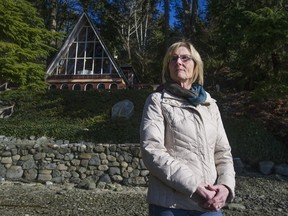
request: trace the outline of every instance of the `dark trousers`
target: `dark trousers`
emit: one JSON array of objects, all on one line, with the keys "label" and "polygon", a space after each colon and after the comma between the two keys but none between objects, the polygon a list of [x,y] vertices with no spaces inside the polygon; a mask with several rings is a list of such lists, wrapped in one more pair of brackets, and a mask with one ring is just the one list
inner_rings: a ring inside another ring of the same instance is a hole
[{"label": "dark trousers", "polygon": [[193,210],[189,210],[177,209],[163,207],[155,205],[149,204],[149,216],[222,216],[222,211],[220,210],[216,212],[217,211],[212,211],[202,212]]}]

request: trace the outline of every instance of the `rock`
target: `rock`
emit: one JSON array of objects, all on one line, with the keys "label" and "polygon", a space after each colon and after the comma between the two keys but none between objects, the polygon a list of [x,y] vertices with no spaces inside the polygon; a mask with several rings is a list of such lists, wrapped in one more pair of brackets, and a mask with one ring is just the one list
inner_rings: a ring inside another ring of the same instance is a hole
[{"label": "rock", "polygon": [[1,159],[1,163],[4,164],[11,164],[12,162],[12,158],[10,157],[4,157]]},{"label": "rock", "polygon": [[110,168],[106,165],[101,165],[97,168],[101,171],[105,171],[109,169]]},{"label": "rock", "polygon": [[12,166],[7,170],[6,177],[8,179],[19,179],[21,178],[23,174],[23,170],[21,166]]},{"label": "rock", "polygon": [[0,163],[0,175],[1,177],[5,177],[6,171],[6,170],[5,166]]},{"label": "rock", "polygon": [[240,174],[242,173],[244,169],[244,165],[241,159],[237,157],[235,158],[233,158],[234,167],[236,174]]},{"label": "rock", "polygon": [[89,165],[93,166],[97,165],[98,167],[101,163],[101,161],[98,155],[94,156],[89,160]]},{"label": "rock", "polygon": [[36,168],[35,161],[33,159],[29,159],[31,160],[24,161],[22,167],[24,170],[33,169],[31,168]]},{"label": "rock", "polygon": [[90,159],[91,158],[91,154],[89,153],[81,153],[79,156],[80,159]]},{"label": "rock", "polygon": [[231,203],[230,204],[229,203],[227,207],[229,210],[242,211],[246,209],[247,208],[243,205],[238,203]]},{"label": "rock", "polygon": [[133,115],[134,111],[134,104],[129,100],[124,100],[115,104],[112,108],[112,119],[119,118],[124,118],[128,119]]},{"label": "rock", "polygon": [[109,175],[113,176],[114,175],[120,175],[121,173],[120,169],[117,167],[110,167],[109,171]]},{"label": "rock", "polygon": [[274,165],[274,162],[270,161],[262,161],[260,162],[259,163],[259,169],[262,174],[268,175],[272,173]]},{"label": "rock", "polygon": [[102,189],[104,189],[106,187],[106,183],[104,182],[98,182],[97,187],[97,188]]},{"label": "rock", "polygon": [[99,180],[99,182],[111,183],[111,179],[108,174],[104,174],[106,175],[101,176]]},{"label": "rock", "polygon": [[123,181],[123,177],[120,175],[113,175],[112,178],[114,182],[119,182]]},{"label": "rock", "polygon": [[75,188],[73,187],[75,187],[73,183],[66,183],[62,186],[64,186],[64,190],[68,190],[69,191],[73,189]]},{"label": "rock", "polygon": [[35,169],[27,169],[29,170],[24,170],[24,174],[23,175],[24,179],[29,180],[35,180],[37,177],[37,170]]},{"label": "rock", "polygon": [[34,160],[35,160],[38,161],[36,160],[44,159],[46,155],[45,153],[39,152],[40,153],[36,153],[34,156]]},{"label": "rock", "polygon": [[96,189],[96,183],[93,181],[89,181],[88,188],[88,190],[91,190]]},{"label": "rock", "polygon": [[135,176],[137,177],[133,177],[131,178],[133,186],[134,185],[146,185],[146,182],[144,177]]},{"label": "rock", "polygon": [[144,177],[149,175],[149,170],[142,170],[141,172],[141,176],[145,176]]},{"label": "rock", "polygon": [[53,184],[53,182],[49,181],[48,181],[44,184],[48,187],[51,187]]},{"label": "rock", "polygon": [[276,165],[275,168],[275,173],[281,175],[288,176],[288,164],[278,164],[280,165]]},{"label": "rock", "polygon": [[38,181],[42,182],[51,181],[52,179],[52,175],[46,174],[39,174],[37,180],[38,178]]},{"label": "rock", "polygon": [[106,189],[116,191],[123,191],[123,189],[121,185],[116,183],[115,184],[109,183],[107,183],[105,187]]},{"label": "rock", "polygon": [[84,180],[83,180],[76,186],[83,189],[86,189],[91,190],[96,189],[96,183],[91,179],[86,179]]}]

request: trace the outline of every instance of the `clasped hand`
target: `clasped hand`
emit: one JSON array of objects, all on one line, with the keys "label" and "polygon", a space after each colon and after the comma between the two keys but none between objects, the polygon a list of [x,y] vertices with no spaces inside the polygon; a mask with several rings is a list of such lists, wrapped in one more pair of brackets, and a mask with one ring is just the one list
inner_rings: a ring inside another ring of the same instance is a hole
[{"label": "clasped hand", "polygon": [[229,194],[229,192],[228,188],[223,185],[200,185],[197,189],[196,193],[202,197],[204,201],[202,205],[203,208],[213,211],[217,211],[221,209],[225,204],[227,198]]}]

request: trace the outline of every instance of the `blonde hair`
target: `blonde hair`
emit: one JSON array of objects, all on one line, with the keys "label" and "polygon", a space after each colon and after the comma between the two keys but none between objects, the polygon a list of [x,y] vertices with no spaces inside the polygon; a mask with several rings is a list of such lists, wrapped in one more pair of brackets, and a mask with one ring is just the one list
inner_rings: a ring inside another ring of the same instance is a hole
[{"label": "blonde hair", "polygon": [[162,78],[162,82],[163,84],[167,82],[168,81],[172,81],[170,75],[169,66],[169,62],[172,55],[179,47],[186,47],[189,51],[191,55],[195,65],[194,68],[194,75],[192,79],[192,83],[196,82],[201,85],[203,85],[204,81],[204,78],[203,63],[199,53],[198,52],[190,42],[184,42],[180,41],[182,42],[177,42],[171,45],[168,49],[163,60]]}]

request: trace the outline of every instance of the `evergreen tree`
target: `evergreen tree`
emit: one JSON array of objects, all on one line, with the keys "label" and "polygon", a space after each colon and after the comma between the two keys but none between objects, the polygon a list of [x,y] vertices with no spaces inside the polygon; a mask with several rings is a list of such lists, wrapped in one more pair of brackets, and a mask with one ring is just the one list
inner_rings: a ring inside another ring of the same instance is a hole
[{"label": "evergreen tree", "polygon": [[274,80],[283,80],[283,76],[287,76],[287,70],[284,66],[288,59],[287,51],[288,38],[287,40],[288,30],[288,14],[283,1],[255,1],[223,0],[221,1],[209,1],[209,11],[208,15],[209,21],[209,27],[212,32],[211,37],[210,44],[214,53],[213,58],[214,67],[216,71],[220,71],[220,68],[230,68],[229,74],[226,74],[226,81],[228,76],[231,78],[233,87],[238,86],[239,89],[255,89],[259,83]]},{"label": "evergreen tree", "polygon": [[49,45],[49,43],[53,37],[52,33],[45,29],[44,26],[43,20],[39,18],[35,8],[28,2],[24,0],[1,0],[0,5],[0,82],[3,83],[7,82],[16,87],[40,90],[46,87],[46,83],[44,80],[45,73],[44,71],[46,63],[46,58],[52,49]]}]

